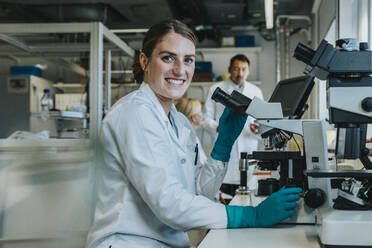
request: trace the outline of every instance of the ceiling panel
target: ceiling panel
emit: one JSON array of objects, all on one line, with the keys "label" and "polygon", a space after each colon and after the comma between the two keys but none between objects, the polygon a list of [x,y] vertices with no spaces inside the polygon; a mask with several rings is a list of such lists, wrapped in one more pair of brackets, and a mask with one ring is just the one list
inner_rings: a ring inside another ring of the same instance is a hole
[{"label": "ceiling panel", "polygon": [[[263,0],[47,0],[0,0],[0,23],[17,22],[43,22],[100,21],[110,28],[116,29],[133,28],[146,28],[153,24],[165,19],[171,18],[175,18],[185,22],[192,28],[203,26],[207,28],[209,33],[212,28],[214,33],[220,33],[219,30],[245,26],[264,27],[265,20]],[[310,15],[313,3],[313,0],[274,0],[275,4],[275,15]]]}]

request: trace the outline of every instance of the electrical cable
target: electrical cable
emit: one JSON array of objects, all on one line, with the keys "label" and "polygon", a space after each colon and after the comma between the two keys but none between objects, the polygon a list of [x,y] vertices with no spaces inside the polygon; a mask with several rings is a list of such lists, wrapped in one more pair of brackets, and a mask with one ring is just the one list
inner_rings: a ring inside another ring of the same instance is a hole
[{"label": "electrical cable", "polygon": [[280,130],[279,132],[280,134],[283,138],[284,140],[285,138],[286,142],[291,140],[292,139],[293,139],[297,146],[299,152],[300,150],[301,152],[301,149],[298,143],[293,134],[288,134],[287,132]]},{"label": "electrical cable", "polygon": [[292,137],[295,142],[297,146],[299,151],[301,151],[300,147],[297,141],[294,136],[293,134]]}]

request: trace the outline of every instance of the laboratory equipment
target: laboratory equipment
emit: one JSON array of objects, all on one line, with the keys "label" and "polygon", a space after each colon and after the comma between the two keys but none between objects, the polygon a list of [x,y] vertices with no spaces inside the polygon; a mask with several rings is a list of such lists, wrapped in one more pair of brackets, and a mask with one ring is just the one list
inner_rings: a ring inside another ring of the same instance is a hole
[{"label": "laboratory equipment", "polygon": [[[269,103],[264,101],[257,97],[251,99],[242,94],[237,91],[233,91],[231,95],[229,95],[220,88],[218,86],[212,95],[211,98],[217,102],[219,102],[234,111],[239,114],[247,114],[252,116],[256,118],[265,119],[283,119],[282,109],[280,103]],[[266,111],[262,111],[263,108]]]},{"label": "laboratory equipment", "polygon": [[250,190],[247,185],[248,169],[249,166],[248,155],[246,152],[241,152],[243,153],[240,153],[239,167],[240,175],[240,184],[237,190],[236,189],[236,194],[243,195],[248,195]]},{"label": "laboratory equipment", "polygon": [[258,180],[257,196],[268,196],[275,192],[279,190],[279,180],[274,178],[265,178],[267,179],[262,179]]},{"label": "laboratory equipment", "polygon": [[[280,171],[279,176],[279,183],[275,182],[274,177],[267,181],[260,181],[261,187],[260,191],[258,195],[268,195],[268,191],[275,192],[277,187],[301,187],[304,192],[314,187],[309,185],[307,179],[302,172],[306,169],[306,153],[311,154],[316,157],[322,162],[326,161],[323,151],[315,148],[303,153],[300,151],[287,151],[284,149],[289,140],[293,139],[293,134],[298,134],[302,136],[306,133],[307,140],[311,143],[313,139],[320,140],[325,144],[326,142],[321,137],[322,133],[315,135],[311,134],[326,127],[322,121],[316,120],[300,120],[306,108],[306,102],[314,84],[313,77],[298,77],[282,81],[277,86],[269,102],[252,104],[255,100],[248,99],[236,91],[229,95],[219,90],[216,94],[215,99],[220,102],[227,103],[230,108],[235,109],[244,107],[246,113],[256,118],[256,122],[260,124],[261,131],[261,135],[264,139],[265,147],[265,151],[254,151],[248,158],[258,160],[258,166],[261,170]],[[297,217],[286,220],[285,222],[296,223],[307,223],[314,224],[316,221],[314,210],[305,205],[301,199],[300,206]],[[284,117],[281,107],[282,105],[286,107],[285,115]],[[289,89],[297,94],[290,93]],[[291,100],[287,100],[288,96],[290,96]],[[269,117],[272,112],[273,118]]]},{"label": "laboratory equipment", "polygon": [[281,103],[283,114],[284,117],[288,117],[290,119],[300,119],[304,113],[308,108],[308,104],[306,103],[315,83],[314,82],[314,77],[305,76],[301,76],[283,80],[278,83],[273,92],[268,102],[277,102]]},{"label": "laboratory equipment", "polygon": [[[279,187],[285,186],[290,187],[297,186],[307,190],[308,188],[306,184],[307,182],[303,174],[303,172],[306,168],[305,156],[301,153],[299,146],[297,151],[285,151],[284,149],[286,145],[291,139],[295,139],[292,132],[285,131],[281,129],[274,128],[262,133],[261,135],[264,139],[265,151],[254,151],[251,157],[259,161],[258,165],[261,170],[276,170],[280,167],[280,172]],[[306,104],[314,84],[314,77],[305,76],[301,76],[283,80],[278,83],[271,96],[268,102],[276,102],[281,104],[283,112],[283,117],[290,119],[300,119],[309,106]]]},{"label": "laboratory equipment", "polygon": [[359,159],[365,168],[361,170],[344,171],[340,170],[323,170],[329,168],[321,167],[305,171],[309,178],[319,185],[325,182],[330,187],[331,183],[341,178],[340,182],[335,187],[337,192],[335,202],[331,202],[328,207],[317,209],[320,222],[319,229],[320,240],[326,246],[372,246],[372,240],[368,234],[372,227],[372,196],[371,192],[372,184],[372,164],[369,158],[369,151],[366,147],[366,138],[367,124],[372,122],[372,76],[372,53],[368,48],[368,44],[351,39],[341,39],[336,42],[337,49],[323,39],[316,51],[300,43],[295,50],[294,57],[306,64],[304,73],[327,81],[327,102],[329,113],[329,123],[334,125],[337,129],[336,158]]},{"label": "laboratory equipment", "polygon": [[44,130],[48,130],[51,138],[84,138],[88,137],[87,121],[88,115],[85,113],[73,111],[55,111],[53,108],[53,99],[51,94],[53,93],[53,83],[46,79],[30,75],[22,76],[0,76],[0,98],[2,102],[0,105],[0,117],[1,121],[0,130],[0,138],[6,138],[16,131],[26,131],[34,133],[38,133]]},{"label": "laboratory equipment", "polygon": [[44,130],[50,130],[51,133],[56,132],[56,128],[55,121],[41,121],[40,118],[33,118],[30,113],[37,113],[41,112],[41,106],[40,102],[45,88],[51,88],[52,82],[44,78],[33,76],[2,76],[0,79],[0,97],[2,104],[0,104],[0,117],[1,121],[0,130],[0,138],[6,138],[14,132],[19,130],[37,132]]},{"label": "laboratory equipment", "polygon": [[44,89],[44,93],[40,101],[41,107],[41,111],[44,112],[48,112],[53,109],[54,104],[53,103],[53,99],[50,93],[50,89]]},{"label": "laboratory equipment", "polygon": [[[239,112],[252,115],[260,126],[262,135],[267,139],[267,148],[275,149],[281,159],[281,171],[287,167],[288,175],[284,174],[285,182],[281,177],[281,184],[287,183],[296,185],[300,183],[305,192],[304,197],[305,205],[298,211],[310,216],[317,214],[315,220],[317,224],[320,239],[325,247],[336,246],[363,247],[372,245],[372,240],[369,236],[369,232],[372,228],[372,179],[371,162],[368,157],[370,151],[365,147],[367,123],[372,123],[372,76],[372,52],[367,50],[365,43],[361,43],[360,50],[355,50],[355,42],[351,43],[354,48],[350,49],[344,49],[347,45],[337,49],[323,40],[315,51],[299,43],[295,51],[296,58],[306,63],[305,74],[316,77],[327,81],[329,123],[334,125],[338,130],[336,150],[336,158],[359,159],[365,167],[361,170],[342,170],[337,168],[337,161],[329,160],[324,120],[303,120],[299,119],[306,107],[304,103],[311,90],[306,91],[302,94],[294,94],[295,90],[283,91],[293,97],[298,97],[299,101],[293,101],[290,105],[294,108],[286,108],[284,115],[289,119],[278,118],[277,114],[270,117],[275,105],[259,104],[251,106],[254,100],[242,98],[237,91],[230,95],[218,93],[218,101]],[[302,163],[294,164],[295,157],[289,157],[289,153],[285,151],[286,145],[294,133],[302,136],[304,148],[296,154]],[[299,108],[295,107],[297,102],[304,106]],[[287,87],[284,83],[277,87]],[[262,155],[262,160],[269,157]],[[347,41],[337,43],[344,45]],[[284,107],[286,102],[280,101]],[[299,218],[295,222],[302,222]],[[279,93],[277,89],[274,95]],[[306,211],[311,209],[316,211]],[[290,111],[294,109],[299,111]]]},{"label": "laboratory equipment", "polygon": [[[253,110],[251,104],[258,99],[251,100],[245,96],[234,90],[230,96],[218,89],[212,97],[213,98],[229,106],[236,111],[242,113],[246,108],[247,114],[249,110],[251,115],[265,124],[275,121],[284,125],[291,124],[300,125],[301,122],[292,122],[288,120],[280,120],[284,117],[300,119],[307,108],[306,102],[314,85],[314,77],[303,76],[280,81],[277,85],[268,103],[255,105],[259,109],[260,106],[264,106],[261,111],[257,110]],[[248,158],[258,160],[258,167],[262,170],[277,170],[280,166],[280,187],[285,186],[296,186],[304,188],[306,190],[307,186],[302,184],[307,183],[303,175],[305,168],[305,158],[300,151],[284,151],[283,149],[287,142],[293,137],[293,133],[299,132],[300,130],[291,131],[278,128],[266,128],[264,127],[260,135],[265,139],[265,151],[254,151]],[[269,118],[270,109],[273,105],[273,111],[278,111],[273,114],[274,118]],[[279,104],[284,110],[278,109]]]}]

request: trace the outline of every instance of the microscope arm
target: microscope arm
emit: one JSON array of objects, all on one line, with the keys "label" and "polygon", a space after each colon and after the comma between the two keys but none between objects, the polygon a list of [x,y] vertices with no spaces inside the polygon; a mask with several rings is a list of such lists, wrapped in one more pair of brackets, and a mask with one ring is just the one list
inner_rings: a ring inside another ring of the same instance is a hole
[{"label": "microscope arm", "polygon": [[233,111],[239,114],[246,114],[255,118],[256,119],[283,119],[283,114],[281,104],[275,102],[273,103],[264,101],[257,97],[255,97],[252,99],[242,94],[235,90],[229,95],[221,89],[217,87],[211,97],[213,100],[222,104]]},{"label": "microscope arm", "polygon": [[290,119],[292,120],[256,120],[255,122],[259,124],[260,125],[261,133],[264,133],[272,129],[278,129],[292,133],[298,134],[302,136],[303,136],[303,122],[308,120],[296,120]]},{"label": "microscope arm", "polygon": [[255,118],[256,119],[265,119],[278,120],[283,119],[283,115],[281,105],[280,103],[270,103],[260,99],[261,98],[254,97],[250,103],[249,104],[246,110],[246,114]]}]

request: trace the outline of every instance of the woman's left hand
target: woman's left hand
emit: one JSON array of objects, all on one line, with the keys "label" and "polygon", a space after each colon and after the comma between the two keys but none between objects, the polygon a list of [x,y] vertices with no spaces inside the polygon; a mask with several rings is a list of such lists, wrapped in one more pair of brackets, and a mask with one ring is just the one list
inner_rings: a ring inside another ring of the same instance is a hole
[{"label": "woman's left hand", "polygon": [[212,158],[216,159],[221,161],[228,162],[233,144],[238,137],[242,131],[247,120],[248,114],[240,115],[232,111],[227,108],[226,107],[219,120],[219,125],[218,129],[219,131],[218,136],[211,154]]}]

